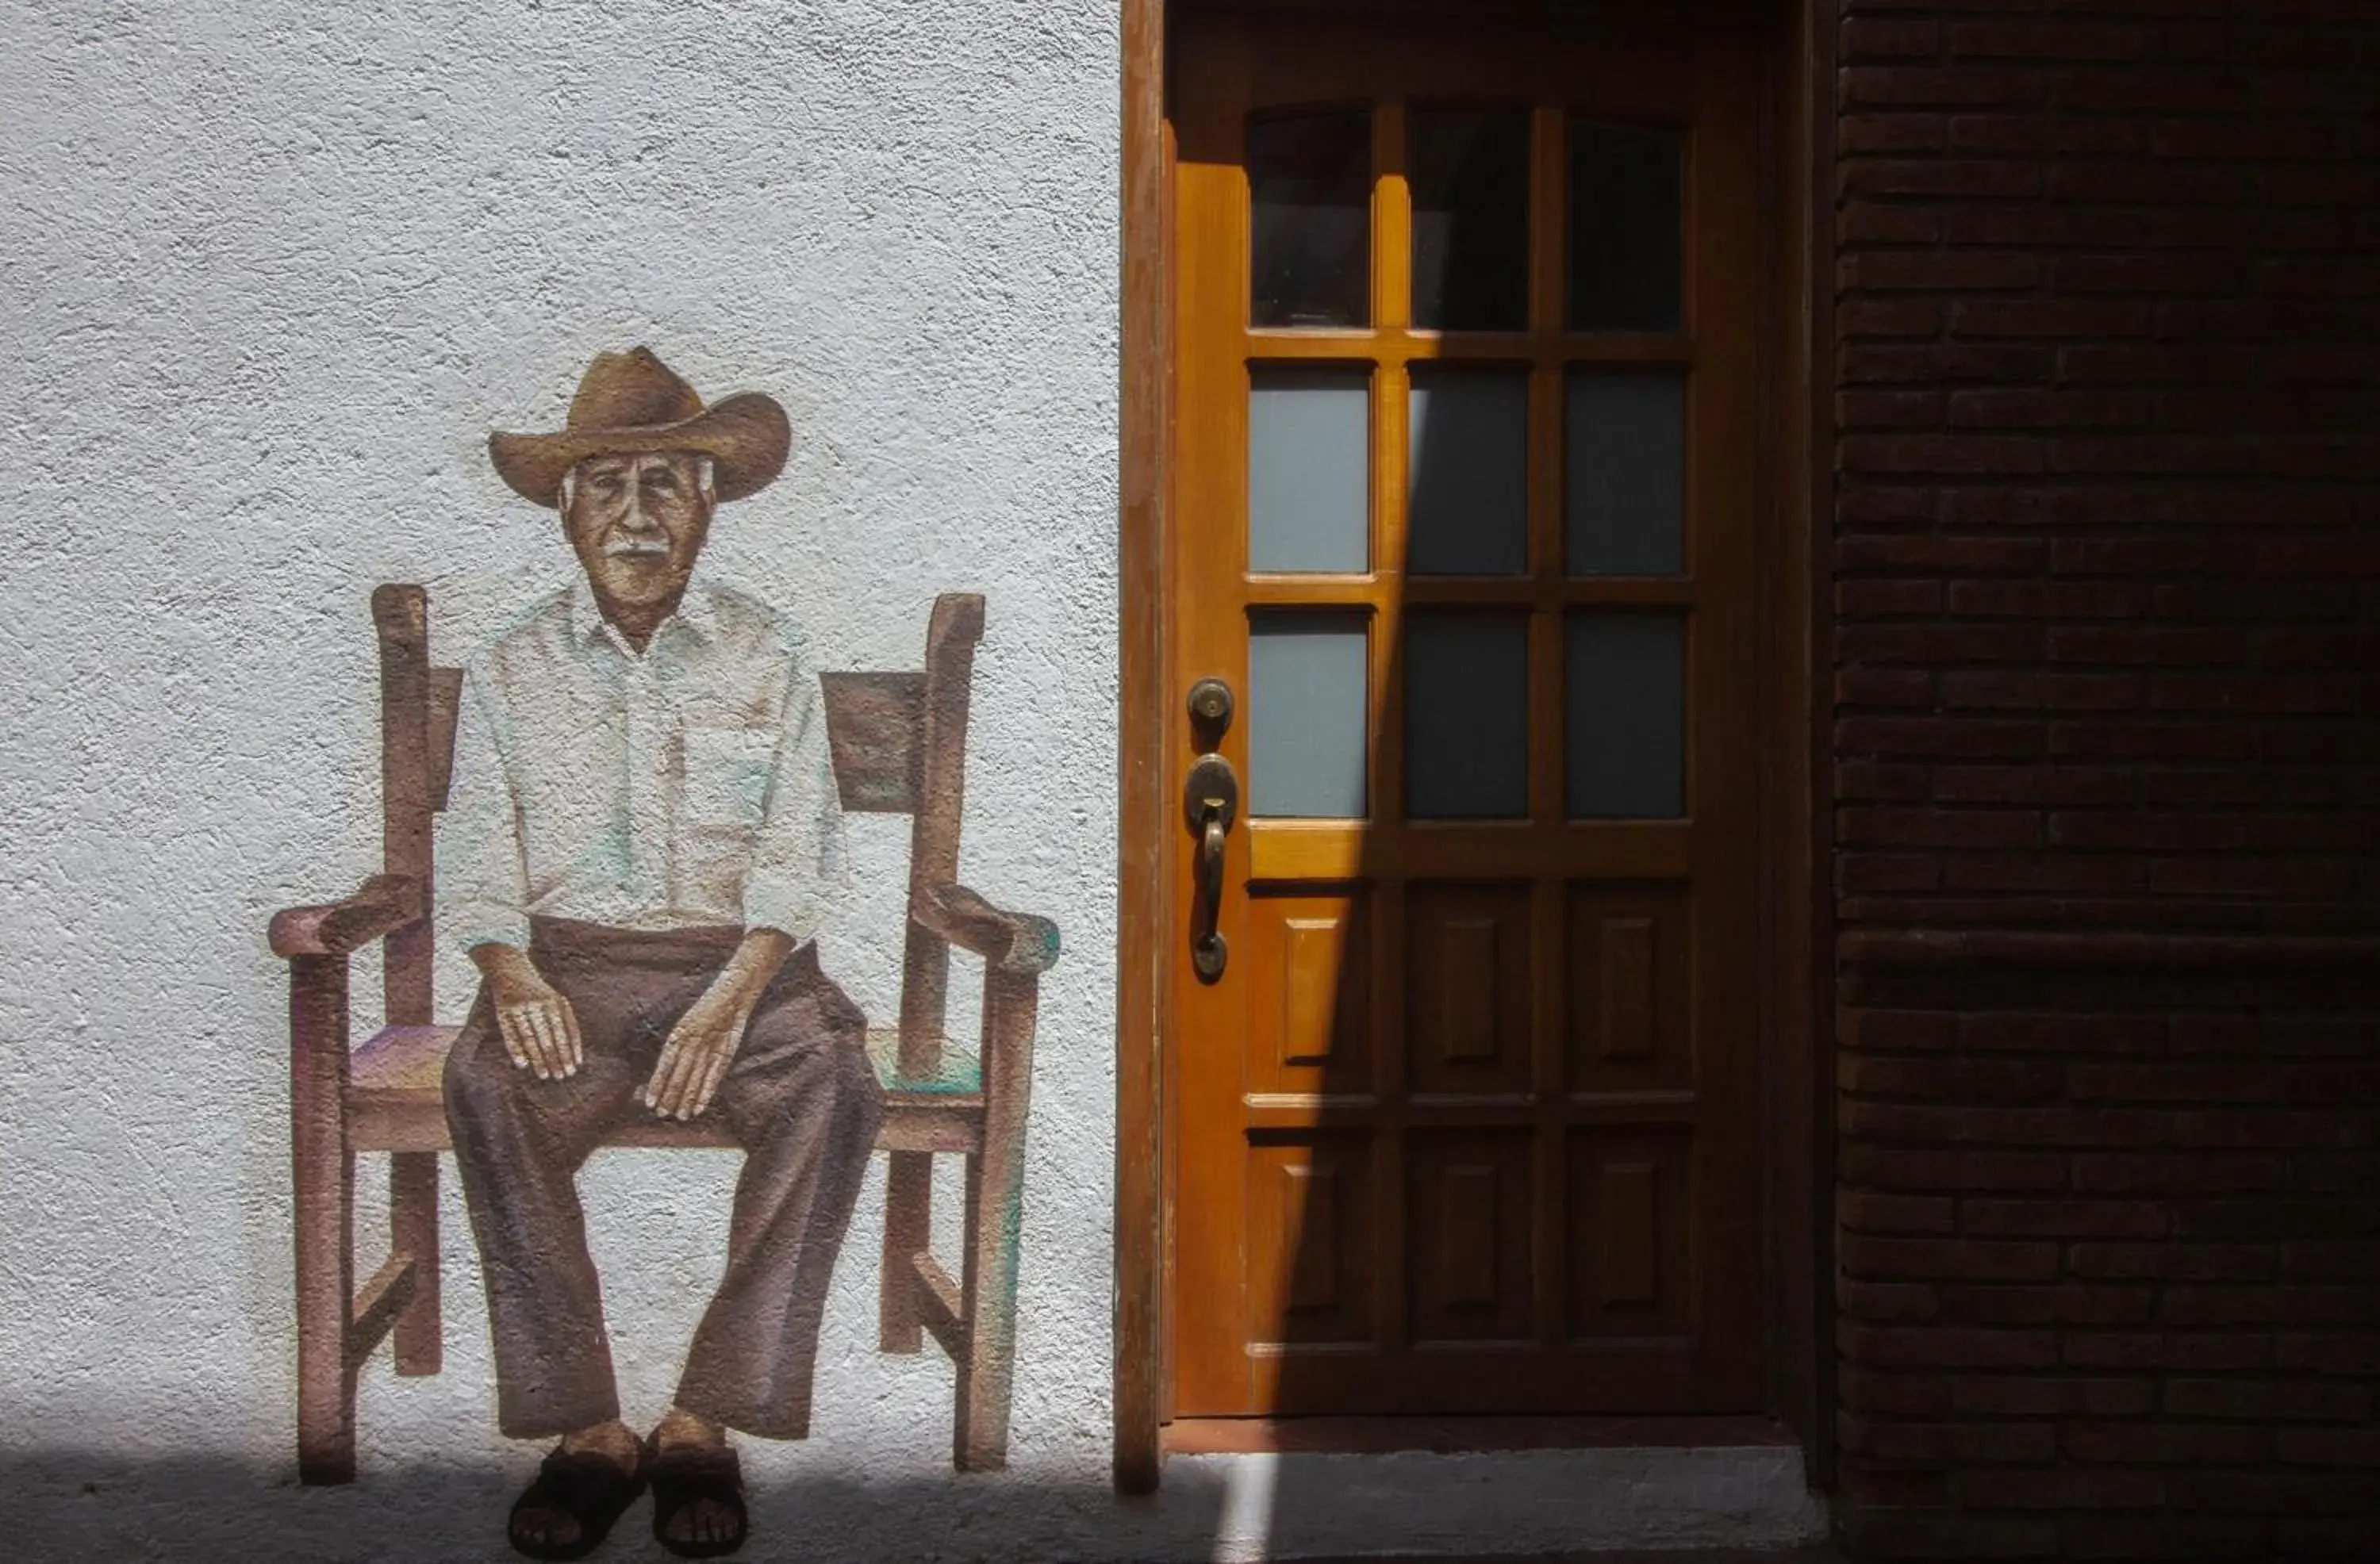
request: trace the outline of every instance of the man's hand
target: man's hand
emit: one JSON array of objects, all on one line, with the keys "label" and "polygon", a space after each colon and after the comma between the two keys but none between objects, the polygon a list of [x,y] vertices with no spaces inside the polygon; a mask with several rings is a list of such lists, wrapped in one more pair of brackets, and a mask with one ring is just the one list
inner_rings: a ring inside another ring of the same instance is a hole
[{"label": "man's hand", "polygon": [[547,982],[521,951],[510,945],[491,943],[476,946],[468,953],[489,985],[501,1037],[516,1067],[534,1073],[540,1080],[552,1081],[574,1077],[583,1064],[583,1044],[575,1013],[567,999]]},{"label": "man's hand", "polygon": [[772,928],[752,928],[715,979],[678,1021],[665,1042],[640,1101],[660,1118],[690,1121],[706,1111],[737,1049],[759,998],[795,946],[792,940]]},{"label": "man's hand", "polygon": [[668,1037],[649,1083],[641,1096],[642,1103],[662,1118],[689,1121],[706,1110],[742,1039],[752,1010],[738,993],[726,989],[723,980],[714,982],[682,1016]]}]

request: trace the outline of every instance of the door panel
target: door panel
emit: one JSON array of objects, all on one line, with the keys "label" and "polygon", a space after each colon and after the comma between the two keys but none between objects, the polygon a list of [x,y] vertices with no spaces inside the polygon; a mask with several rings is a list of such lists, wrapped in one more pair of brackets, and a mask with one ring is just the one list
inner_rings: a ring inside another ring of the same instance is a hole
[{"label": "door panel", "polygon": [[[1212,749],[1245,784],[1207,895],[1197,798],[1173,841],[1168,1063],[1175,1414],[1745,1411],[1760,1403],[1755,677],[1755,55],[1748,9],[1715,5],[1554,9],[1533,21],[1192,10],[1174,39],[1174,402],[1169,739],[1182,767]],[[1194,718],[1188,690],[1220,677],[1239,697],[1228,723]],[[1211,915],[1222,966],[1208,979],[1190,959]]]}]

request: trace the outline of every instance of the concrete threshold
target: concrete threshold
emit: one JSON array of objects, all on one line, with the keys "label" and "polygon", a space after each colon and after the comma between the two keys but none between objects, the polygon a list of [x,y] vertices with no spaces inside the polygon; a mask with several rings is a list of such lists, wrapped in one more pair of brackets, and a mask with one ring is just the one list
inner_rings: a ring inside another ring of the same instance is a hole
[{"label": "concrete threshold", "polygon": [[1206,1559],[1210,1564],[1250,1564],[1269,1560],[1552,1558],[1650,1553],[1675,1564],[1718,1550],[1770,1557],[1823,1543],[1829,1533],[1825,1499],[1806,1487],[1801,1451],[1789,1444],[1685,1447],[1663,1445],[1455,1452],[1329,1453],[1298,1451],[1176,1456],[1168,1461],[1166,1480],[1219,1484],[1222,1501]]},{"label": "concrete threshold", "polygon": [[1305,1560],[1299,1564],[1845,1564],[1842,1554],[1828,1545],[1782,1550],[1708,1549],[1512,1555],[1426,1556],[1350,1556],[1330,1560]]}]

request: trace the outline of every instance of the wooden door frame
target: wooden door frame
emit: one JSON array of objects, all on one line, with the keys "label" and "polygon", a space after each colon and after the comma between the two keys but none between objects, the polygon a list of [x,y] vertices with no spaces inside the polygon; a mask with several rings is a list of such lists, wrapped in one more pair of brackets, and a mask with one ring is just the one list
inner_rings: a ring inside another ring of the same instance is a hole
[{"label": "wooden door frame", "polygon": [[[1816,0],[1770,0],[1763,53],[1762,241],[1774,284],[1764,295],[1763,388],[1774,415],[1762,425],[1764,725],[1763,763],[1777,783],[1763,798],[1760,984],[1772,1000],[1762,1016],[1769,1395],[1775,1413],[1802,1438],[1812,1482],[1831,1481],[1832,1358],[1819,1350],[1830,1333],[1833,939],[1829,790],[1813,786],[1828,774],[1829,530],[1816,522],[1831,515],[1831,277],[1833,12]],[[1162,1084],[1167,986],[1177,963],[1165,940],[1164,831],[1178,827],[1163,712],[1171,628],[1162,570],[1170,541],[1172,139],[1165,95],[1169,15],[1199,0],[1121,0],[1123,197],[1120,501],[1120,804],[1114,1250],[1112,1479],[1120,1493],[1144,1494],[1159,1485],[1167,1379],[1165,1312],[1171,1251]]]}]

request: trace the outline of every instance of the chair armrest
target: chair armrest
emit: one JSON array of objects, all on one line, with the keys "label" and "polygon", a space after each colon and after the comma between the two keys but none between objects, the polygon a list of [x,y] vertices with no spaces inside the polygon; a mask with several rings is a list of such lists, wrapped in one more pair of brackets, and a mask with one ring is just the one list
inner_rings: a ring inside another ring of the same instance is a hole
[{"label": "chair armrest", "polygon": [[911,916],[929,931],[983,958],[988,964],[1011,972],[1039,974],[1054,966],[1060,952],[1060,936],[1054,922],[1040,916],[1001,910],[972,891],[954,883],[922,888],[914,898]]},{"label": "chair armrest", "polygon": [[346,956],[362,946],[419,919],[423,915],[421,883],[409,877],[382,874],[370,878],[353,896],[330,903],[285,909],[273,916],[268,940],[274,953],[285,959],[305,956]]}]

